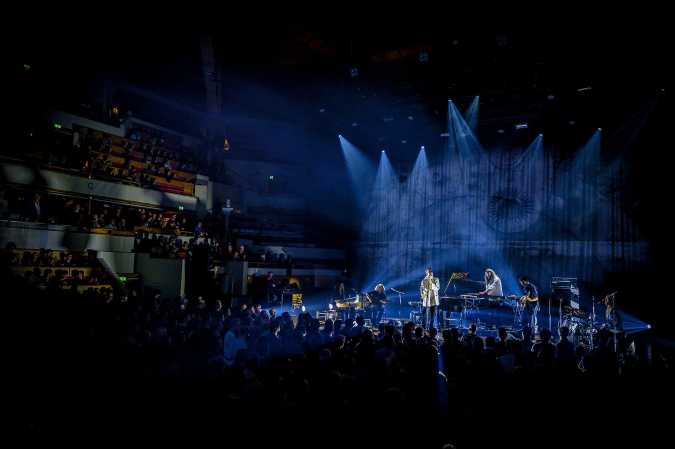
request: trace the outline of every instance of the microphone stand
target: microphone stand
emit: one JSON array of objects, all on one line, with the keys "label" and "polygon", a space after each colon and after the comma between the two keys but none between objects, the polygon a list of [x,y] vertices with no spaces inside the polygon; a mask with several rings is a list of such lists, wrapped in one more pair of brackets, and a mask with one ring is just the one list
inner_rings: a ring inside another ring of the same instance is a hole
[{"label": "microphone stand", "polygon": [[448,281],[444,290],[443,296],[445,296],[448,288],[449,288],[450,285],[452,281],[452,279],[451,277]]},{"label": "microphone stand", "polygon": [[389,289],[399,295],[399,308],[397,313],[398,317],[399,319],[400,317],[400,309],[402,306],[402,297],[405,293],[401,291],[399,291],[393,288],[391,288]]}]

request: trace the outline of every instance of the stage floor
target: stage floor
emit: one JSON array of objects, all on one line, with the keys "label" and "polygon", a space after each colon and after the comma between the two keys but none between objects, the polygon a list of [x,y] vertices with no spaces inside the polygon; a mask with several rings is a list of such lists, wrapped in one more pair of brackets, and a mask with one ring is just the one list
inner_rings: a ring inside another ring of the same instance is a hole
[{"label": "stage floor", "polygon": [[[522,328],[521,319],[511,306],[506,305],[481,307],[461,312],[454,312],[438,311],[437,327],[442,330],[450,328],[467,329],[473,324],[477,325],[479,336],[497,336],[498,329],[502,327],[512,334],[520,335]],[[542,300],[537,320],[537,331],[547,328],[557,337],[559,326],[570,326],[572,336],[576,329],[582,330],[584,326],[590,326],[590,319],[571,318],[564,315],[561,320],[558,308],[553,306],[549,309],[547,302]],[[397,326],[409,321],[421,324],[419,307],[411,307],[406,300],[392,300],[385,308],[383,323],[393,321]],[[328,311],[333,299],[331,290],[302,296],[305,311],[316,317],[322,312]],[[627,313],[621,312],[623,328],[626,333],[632,333],[650,329],[650,325]],[[285,299],[283,305],[278,303],[274,307],[278,314],[288,312],[295,316],[301,313],[301,309],[293,309],[290,299]],[[596,310],[595,328],[600,328],[604,323],[604,310]],[[369,311],[357,310],[353,312],[370,319]]]}]

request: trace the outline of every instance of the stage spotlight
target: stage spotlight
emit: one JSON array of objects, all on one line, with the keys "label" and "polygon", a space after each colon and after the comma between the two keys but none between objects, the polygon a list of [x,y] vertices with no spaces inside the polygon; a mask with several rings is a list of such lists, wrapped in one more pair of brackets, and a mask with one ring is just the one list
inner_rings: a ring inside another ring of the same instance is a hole
[{"label": "stage spotlight", "polygon": [[385,153],[385,150],[381,150],[381,153]]},{"label": "stage spotlight", "polygon": [[602,128],[597,128],[597,131],[602,131]]},{"label": "stage spotlight", "polygon": [[555,96],[551,94],[547,96],[547,99],[550,100],[554,100],[555,98]]},{"label": "stage spotlight", "polygon": [[504,134],[505,130],[504,129],[500,129],[496,131],[498,132],[496,133],[503,134]]},{"label": "stage spotlight", "polygon": [[573,120],[570,120],[568,123],[569,125],[573,126],[577,123]]},{"label": "stage spotlight", "polygon": [[424,151],[425,150],[425,146],[423,144],[420,149],[422,150],[420,151]]},{"label": "stage spotlight", "polygon": [[543,133],[539,133],[539,136],[542,137],[543,135]]},{"label": "stage spotlight", "polygon": [[519,130],[522,129],[526,129],[528,128],[528,124],[526,123],[515,124],[515,129]]}]

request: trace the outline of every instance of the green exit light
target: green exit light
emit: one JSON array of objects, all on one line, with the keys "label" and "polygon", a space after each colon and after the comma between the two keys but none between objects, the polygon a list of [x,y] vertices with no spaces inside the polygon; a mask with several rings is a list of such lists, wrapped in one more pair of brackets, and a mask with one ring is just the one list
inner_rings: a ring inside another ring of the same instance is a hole
[{"label": "green exit light", "polygon": [[127,277],[125,276],[119,276],[119,281],[121,282],[125,282],[127,281]]},{"label": "green exit light", "polygon": [[53,125],[55,129],[61,129],[62,127],[63,126],[59,123],[55,122]]}]

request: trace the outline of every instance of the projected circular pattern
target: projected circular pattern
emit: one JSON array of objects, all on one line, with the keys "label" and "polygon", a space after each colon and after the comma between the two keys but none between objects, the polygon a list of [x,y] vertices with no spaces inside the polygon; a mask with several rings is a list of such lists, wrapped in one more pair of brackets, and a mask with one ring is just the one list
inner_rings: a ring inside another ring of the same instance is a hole
[{"label": "projected circular pattern", "polygon": [[488,200],[488,212],[487,216],[489,226],[498,232],[507,233],[511,233],[523,231],[536,221],[538,214],[533,200],[525,195],[519,192],[511,190],[502,190],[490,196]]}]

